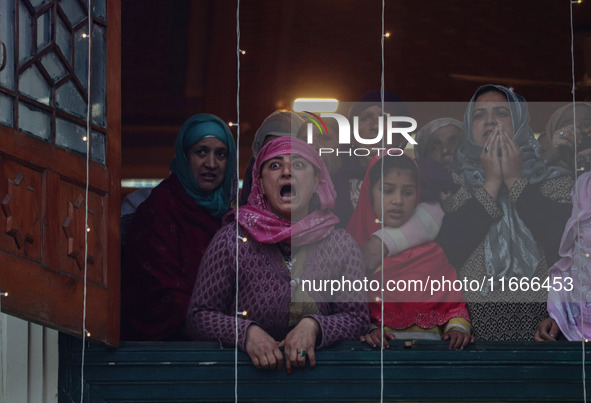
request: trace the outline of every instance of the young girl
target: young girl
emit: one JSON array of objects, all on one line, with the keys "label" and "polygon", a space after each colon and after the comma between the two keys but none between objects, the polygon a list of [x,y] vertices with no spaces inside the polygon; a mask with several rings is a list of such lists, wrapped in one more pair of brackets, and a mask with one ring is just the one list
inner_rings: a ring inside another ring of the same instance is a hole
[{"label": "young girl", "polygon": [[[432,280],[450,280],[447,284],[452,284],[457,278],[456,271],[449,263],[441,247],[436,242],[429,242],[409,248],[395,255],[385,257],[383,261],[384,315],[385,339],[394,340],[396,336],[405,339],[437,339],[450,340],[450,349],[462,349],[474,339],[470,335],[471,328],[468,312],[461,292],[450,290],[449,286],[444,291],[428,288]],[[381,228],[380,218],[386,228],[399,228],[411,218],[420,199],[419,171],[415,161],[403,155],[394,157],[386,155],[383,159],[375,158],[371,162],[362,185],[359,201],[347,229],[362,247],[369,240],[374,232]],[[372,322],[377,327],[361,339],[373,347],[384,344],[385,349],[389,347],[386,340],[382,344],[380,327],[382,317],[381,292],[370,293],[370,310]],[[380,281],[383,277],[379,266],[370,279]],[[422,202],[437,202],[423,199]]]}]

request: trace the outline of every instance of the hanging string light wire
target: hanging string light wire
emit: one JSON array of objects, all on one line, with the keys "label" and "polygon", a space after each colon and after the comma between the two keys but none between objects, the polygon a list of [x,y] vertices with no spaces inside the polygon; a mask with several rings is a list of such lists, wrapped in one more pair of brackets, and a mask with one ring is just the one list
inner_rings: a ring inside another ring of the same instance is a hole
[{"label": "hanging string light wire", "polygon": [[[2,388],[2,393],[1,395],[2,399],[1,403],[7,403],[6,394],[6,382],[5,359],[5,348],[8,342],[4,343],[4,331],[5,319],[7,319],[5,314],[0,314],[0,387]],[[0,313],[2,312],[1,305],[2,307],[2,297],[5,295],[3,290],[1,295],[0,293]]]},{"label": "hanging string light wire", "polygon": [[[380,303],[381,309],[381,322],[380,326],[381,334],[380,363],[380,403],[383,403],[384,395],[384,322],[384,286],[384,243],[381,241],[381,285],[381,299]],[[381,9],[381,86],[380,91],[382,116],[385,120],[384,104],[385,88],[385,60],[384,56],[385,34],[385,0],[382,0]],[[384,225],[384,193],[381,192],[381,228],[383,231]],[[384,162],[385,158],[381,158],[381,174],[382,188],[383,190],[384,170]],[[385,148],[384,138],[382,136],[382,148]]]},{"label": "hanging string light wire", "polygon": [[[236,149],[236,182],[237,190],[236,195],[238,199],[239,190],[240,144],[240,58],[243,53],[240,48],[240,0],[237,0],[236,15],[236,37],[237,79],[236,102],[236,126],[237,130]],[[234,368],[234,399],[236,403],[238,402],[238,354],[239,332],[239,319],[238,315],[239,307],[238,299],[239,295],[239,249],[240,245],[239,236],[239,223],[238,219],[239,211],[239,204],[236,200],[236,266],[235,289],[235,345]]]},{"label": "hanging string light wire", "polygon": [[84,399],[84,372],[86,338],[89,333],[86,327],[87,295],[88,249],[88,218],[89,206],[88,202],[89,194],[89,181],[91,130],[91,89],[92,45],[92,0],[87,3],[88,11],[88,32],[85,38],[88,40],[87,87],[86,141],[86,173],[85,196],[85,206],[84,247],[84,276],[82,326],[82,341],[81,364],[81,369],[80,402],[82,403]]},{"label": "hanging string light wire", "polygon": [[[578,2],[570,0],[570,23],[571,45],[571,71],[572,87],[571,91],[572,95],[573,115],[574,158],[574,172],[577,172],[577,141],[576,106],[576,92],[575,69],[574,46],[573,4]],[[575,248],[576,263],[574,263],[579,269],[578,277],[579,285],[579,290],[578,301],[580,312],[584,312],[582,289],[583,291],[581,275],[583,267],[581,261],[580,238],[581,240],[580,225],[580,221],[577,219],[577,235],[574,246]],[[584,329],[584,315],[580,315],[582,335],[581,341],[582,361],[582,377],[583,401],[587,403],[586,386],[585,355],[585,346],[586,348]],[[578,181],[575,179],[574,188],[573,213],[577,218],[579,214],[578,204],[579,192]]]}]

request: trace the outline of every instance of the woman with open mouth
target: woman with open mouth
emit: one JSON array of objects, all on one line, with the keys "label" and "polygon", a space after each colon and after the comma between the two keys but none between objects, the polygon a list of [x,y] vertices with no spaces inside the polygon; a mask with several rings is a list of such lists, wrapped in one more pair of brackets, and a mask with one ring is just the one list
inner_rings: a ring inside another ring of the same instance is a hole
[{"label": "woman with open mouth", "polygon": [[[362,292],[336,293],[331,300],[326,294],[303,288],[303,284],[311,280],[345,279],[352,282],[363,278],[363,266],[360,250],[353,238],[342,229],[334,229],[339,220],[330,212],[335,200],[335,191],[326,167],[313,148],[299,139],[283,137],[267,143],[259,153],[253,171],[253,186],[247,205],[226,216],[227,224],[220,230],[210,245],[200,267],[187,317],[188,329],[194,339],[218,340],[229,345],[235,345],[236,320],[238,320],[238,347],[248,353],[255,367],[263,369],[281,369],[285,363],[288,373],[295,367],[315,366],[315,350],[341,340],[356,339],[367,329],[369,322],[365,296]],[[238,275],[236,258],[238,242]]]}]

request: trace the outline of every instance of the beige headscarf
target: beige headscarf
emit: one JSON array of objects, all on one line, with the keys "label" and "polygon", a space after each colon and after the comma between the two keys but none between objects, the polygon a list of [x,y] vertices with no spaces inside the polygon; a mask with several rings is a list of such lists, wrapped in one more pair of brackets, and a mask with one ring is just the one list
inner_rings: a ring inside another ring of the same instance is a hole
[{"label": "beige headscarf", "polygon": [[441,119],[436,119],[428,123],[416,133],[415,139],[418,143],[415,147],[415,156],[418,157],[424,158],[427,152],[427,148],[429,141],[430,136],[436,131],[441,128],[451,125],[457,127],[463,134],[463,124],[459,121],[452,118],[439,118]]},{"label": "beige headscarf", "polygon": [[282,137],[289,136],[296,137],[297,133],[304,121],[297,113],[285,110],[280,110],[272,113],[265,119],[255,134],[255,136],[252,145],[253,156],[257,156],[264,144],[266,136],[273,136]]},{"label": "beige headscarf", "polygon": [[[546,125],[546,134],[550,139],[555,131],[566,126],[573,124],[573,105],[570,103],[560,108],[552,114]],[[584,118],[591,119],[591,104],[582,102],[575,102],[575,107],[576,119]]]}]

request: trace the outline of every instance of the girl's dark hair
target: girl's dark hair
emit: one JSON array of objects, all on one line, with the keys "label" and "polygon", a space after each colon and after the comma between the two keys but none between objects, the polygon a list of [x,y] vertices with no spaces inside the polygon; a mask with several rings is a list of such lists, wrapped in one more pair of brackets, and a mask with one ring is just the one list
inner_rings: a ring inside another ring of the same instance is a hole
[{"label": "girl's dark hair", "polygon": [[418,178],[418,168],[414,161],[410,158],[403,155],[399,156],[393,156],[385,155],[382,159],[374,164],[370,170],[369,176],[371,189],[382,177],[382,162],[383,164],[383,172],[384,176],[390,173],[395,168],[411,171],[412,176],[416,186],[419,187]]},{"label": "girl's dark hair", "polygon": [[[441,193],[456,192],[460,187],[454,183],[451,173],[442,165],[435,161],[424,158],[417,158],[414,160],[405,156],[385,156],[383,159],[384,167],[383,171],[385,176],[396,168],[410,171],[420,193],[419,202],[425,202],[430,203],[435,202],[439,202]],[[370,170],[369,177],[371,188],[382,178],[381,161],[378,161]],[[370,191],[370,199],[373,204],[372,194]],[[419,171],[420,173],[420,184],[419,181]]]}]

